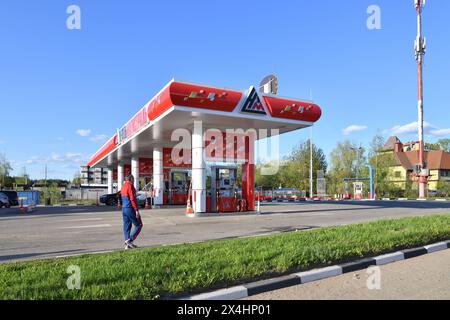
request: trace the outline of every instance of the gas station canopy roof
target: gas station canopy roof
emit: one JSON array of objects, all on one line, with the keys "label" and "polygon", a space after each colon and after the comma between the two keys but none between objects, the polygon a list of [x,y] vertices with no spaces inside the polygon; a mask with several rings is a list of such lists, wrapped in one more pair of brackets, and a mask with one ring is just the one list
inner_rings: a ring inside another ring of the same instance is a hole
[{"label": "gas station canopy roof", "polygon": [[319,106],[311,101],[286,98],[258,92],[253,86],[249,90],[239,91],[172,80],[129,121],[93,155],[88,163],[89,167],[105,167],[117,164],[118,160],[131,158],[134,153],[143,156],[151,156],[154,146],[172,147],[179,142],[170,141],[174,130],[182,128],[192,131],[195,121],[202,121],[203,129],[217,129],[223,131],[227,129],[241,129],[245,131],[249,129],[267,129],[270,137],[270,129],[278,129],[280,134],[311,126],[321,118],[321,110]]}]

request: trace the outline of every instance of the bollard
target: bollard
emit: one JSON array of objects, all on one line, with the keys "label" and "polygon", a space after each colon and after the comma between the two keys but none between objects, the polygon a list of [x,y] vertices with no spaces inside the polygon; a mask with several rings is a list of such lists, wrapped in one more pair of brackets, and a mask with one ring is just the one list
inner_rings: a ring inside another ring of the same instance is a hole
[{"label": "bollard", "polygon": [[261,212],[260,208],[261,198],[261,194],[262,193],[258,192],[257,197],[257,213],[260,214]]}]

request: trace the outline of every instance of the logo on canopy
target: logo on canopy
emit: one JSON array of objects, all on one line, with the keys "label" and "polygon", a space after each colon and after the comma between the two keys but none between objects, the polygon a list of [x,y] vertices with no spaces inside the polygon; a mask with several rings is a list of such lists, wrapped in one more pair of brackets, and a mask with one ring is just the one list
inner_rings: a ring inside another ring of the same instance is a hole
[{"label": "logo on canopy", "polygon": [[251,87],[246,101],[245,102],[241,110],[241,112],[251,113],[256,114],[265,115],[267,114],[265,110],[258,94],[255,88]]}]

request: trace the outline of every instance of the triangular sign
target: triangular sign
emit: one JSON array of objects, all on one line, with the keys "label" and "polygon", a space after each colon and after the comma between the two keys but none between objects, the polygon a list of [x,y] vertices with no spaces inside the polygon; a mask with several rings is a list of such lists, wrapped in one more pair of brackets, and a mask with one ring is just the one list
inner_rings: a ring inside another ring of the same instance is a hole
[{"label": "triangular sign", "polygon": [[265,115],[267,114],[256,90],[254,87],[251,87],[250,91],[246,100],[241,110],[241,112],[242,112]]}]

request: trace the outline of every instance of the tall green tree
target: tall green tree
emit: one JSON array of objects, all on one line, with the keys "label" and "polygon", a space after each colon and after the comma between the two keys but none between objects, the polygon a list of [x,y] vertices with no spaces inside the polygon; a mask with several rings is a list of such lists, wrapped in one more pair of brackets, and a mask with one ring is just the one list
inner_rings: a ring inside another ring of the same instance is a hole
[{"label": "tall green tree", "polygon": [[364,148],[353,143],[348,140],[343,142],[339,142],[330,155],[331,167],[328,176],[329,193],[344,193],[344,179],[349,178],[366,177],[368,171],[365,164],[366,164],[365,148]]},{"label": "tall green tree", "polygon": [[9,162],[4,154],[0,154],[0,188],[5,187],[6,184],[11,171],[13,170],[13,169],[10,162]]},{"label": "tall green tree", "polygon": [[[284,171],[284,183],[288,186],[309,192],[310,187],[310,170],[311,148],[310,140],[309,139],[299,144],[295,147],[286,159],[286,167]],[[312,145],[313,173],[313,191],[316,195],[317,191],[316,188],[317,186],[315,182],[317,178],[317,171],[321,170],[326,173],[328,166],[325,154],[324,154],[323,150],[313,143]]]},{"label": "tall green tree", "polygon": [[377,133],[372,140],[370,147],[368,156],[369,162],[374,169],[374,188],[377,196],[381,196],[388,195],[394,191],[395,187],[390,180],[390,167],[395,165],[395,161],[394,156],[392,153],[383,152],[383,148],[385,144],[385,140],[383,136],[379,133]]},{"label": "tall green tree", "polygon": [[441,145],[438,143],[425,143],[425,150],[434,151],[438,151],[442,149]]},{"label": "tall green tree", "polygon": [[437,143],[441,146],[441,150],[443,150],[447,152],[450,152],[450,139],[439,139]]},{"label": "tall green tree", "polygon": [[[281,161],[278,166],[278,170],[269,175],[263,175],[261,169],[265,166],[271,165],[269,163],[263,164],[259,164],[255,172],[255,181],[257,186],[268,188],[277,188],[280,186],[288,188],[296,188],[304,191],[309,192],[310,170],[310,141],[307,140],[294,147],[290,154]],[[322,149],[314,144],[312,145],[313,161],[313,178],[315,182],[318,170],[322,170],[326,173],[328,166],[325,155]],[[314,192],[316,192],[316,183],[313,183],[314,188]]]},{"label": "tall green tree", "polygon": [[[255,171],[255,185],[258,187],[262,187],[266,189],[276,188],[283,184],[281,178],[282,172],[285,168],[282,163],[276,163],[269,162],[267,163],[261,163],[256,166]],[[271,170],[266,170],[267,168],[271,168]],[[267,172],[272,173],[267,175]]]},{"label": "tall green tree", "polygon": [[53,204],[58,203],[58,201],[62,199],[60,188],[56,182],[51,182],[49,186],[42,189],[42,193],[41,200],[42,201],[50,200],[50,203]]},{"label": "tall green tree", "polygon": [[15,184],[19,186],[28,186],[30,182],[30,178],[28,173],[26,167],[22,167],[21,171],[19,175],[20,176],[15,177]]},{"label": "tall green tree", "polygon": [[77,171],[74,175],[72,182],[72,183],[76,185],[80,185],[81,183],[81,174],[78,172]]}]

